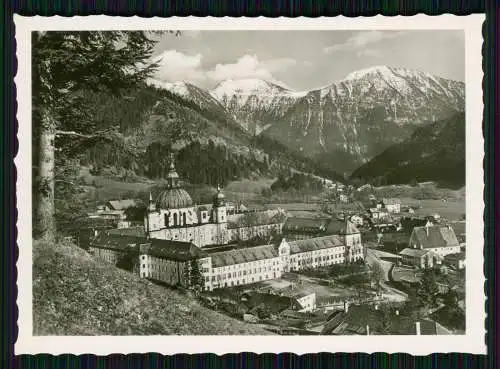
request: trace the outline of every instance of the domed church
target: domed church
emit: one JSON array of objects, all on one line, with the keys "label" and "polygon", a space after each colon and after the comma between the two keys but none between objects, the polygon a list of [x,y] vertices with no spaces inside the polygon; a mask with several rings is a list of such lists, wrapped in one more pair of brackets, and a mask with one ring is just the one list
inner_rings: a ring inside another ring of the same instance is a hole
[{"label": "domed church", "polygon": [[181,185],[179,176],[175,169],[173,156],[171,161],[166,188],[153,200],[151,194],[148,212],[145,218],[145,228],[149,238],[191,242],[199,247],[210,245],[220,245],[227,244],[230,240],[228,235],[225,196],[219,187],[212,204],[194,206],[191,196]]}]

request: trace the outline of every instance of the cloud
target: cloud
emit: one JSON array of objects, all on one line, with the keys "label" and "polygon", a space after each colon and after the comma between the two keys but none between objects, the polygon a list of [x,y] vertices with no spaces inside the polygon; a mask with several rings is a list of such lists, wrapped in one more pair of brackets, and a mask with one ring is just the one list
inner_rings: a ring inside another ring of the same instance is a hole
[{"label": "cloud", "polygon": [[200,85],[204,85],[228,79],[232,79],[255,78],[278,82],[274,75],[287,71],[288,69],[298,65],[311,66],[311,62],[300,62],[291,58],[279,58],[264,60],[260,60],[255,54],[246,54],[240,57],[235,62],[219,63],[210,69],[203,69],[203,57],[201,54],[191,55],[187,55],[176,50],[168,50],[157,56],[154,60],[159,63],[159,67],[154,77],[156,79],[168,82],[187,81]]},{"label": "cloud", "polygon": [[358,58],[363,57],[373,57],[378,58],[382,57],[382,54],[380,50],[375,49],[371,49],[367,48],[368,49],[363,49],[356,52],[356,55]]},{"label": "cloud", "polygon": [[372,56],[379,55],[375,49],[371,49],[367,54],[362,53],[364,47],[369,45],[373,45],[379,43],[384,40],[397,38],[401,36],[407,32],[401,31],[361,31],[363,32],[358,32],[348,38],[346,42],[339,44],[333,45],[323,48],[323,53],[329,54],[341,51],[354,51],[358,50],[357,55],[360,56]]},{"label": "cloud", "polygon": [[217,64],[213,69],[207,72],[207,76],[214,81],[219,81],[227,79],[256,78],[270,80],[274,80],[273,73],[285,70],[298,64],[296,60],[289,58],[285,58],[271,59],[263,61],[259,60],[257,56],[246,54],[237,59],[234,63]]},{"label": "cloud", "polygon": [[187,55],[176,50],[167,50],[162,53],[153,59],[159,64],[158,70],[155,75],[155,78],[165,81],[173,82],[178,81],[203,81],[206,77],[201,67],[203,56],[199,53],[195,55]]}]

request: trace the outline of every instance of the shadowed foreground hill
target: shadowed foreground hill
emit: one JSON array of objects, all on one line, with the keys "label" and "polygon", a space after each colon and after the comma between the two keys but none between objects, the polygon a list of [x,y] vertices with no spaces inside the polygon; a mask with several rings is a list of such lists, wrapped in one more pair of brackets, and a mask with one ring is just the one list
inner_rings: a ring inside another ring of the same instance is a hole
[{"label": "shadowed foreground hill", "polygon": [[41,335],[225,335],[262,335],[271,334],[262,328],[241,322],[200,306],[196,300],[190,296],[158,286],[100,260],[95,259],[84,251],[73,245],[36,243],[34,247],[33,285],[34,335]]}]

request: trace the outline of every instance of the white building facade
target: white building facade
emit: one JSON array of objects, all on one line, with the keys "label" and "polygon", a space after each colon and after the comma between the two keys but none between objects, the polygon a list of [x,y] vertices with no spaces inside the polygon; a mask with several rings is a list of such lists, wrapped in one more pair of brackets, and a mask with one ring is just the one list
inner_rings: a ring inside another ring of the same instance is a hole
[{"label": "white building facade", "polygon": [[214,245],[223,245],[240,240],[247,240],[258,236],[262,237],[275,232],[281,233],[283,224],[280,220],[272,224],[261,224],[245,227],[232,227],[228,229],[228,217],[225,196],[219,187],[212,204],[196,206],[187,192],[181,187],[179,178],[172,161],[167,179],[167,188],[159,194],[154,202],[150,194],[150,202],[144,223],[148,237],[158,239],[186,242],[190,242],[199,247]]}]

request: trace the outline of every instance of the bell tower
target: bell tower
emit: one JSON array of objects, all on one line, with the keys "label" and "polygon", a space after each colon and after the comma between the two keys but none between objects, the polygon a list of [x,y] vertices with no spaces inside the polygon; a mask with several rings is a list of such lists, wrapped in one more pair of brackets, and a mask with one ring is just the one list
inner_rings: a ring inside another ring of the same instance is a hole
[{"label": "bell tower", "polygon": [[214,197],[213,210],[213,217],[214,223],[227,223],[227,211],[226,207],[225,196],[220,187],[219,185],[217,189],[217,193]]},{"label": "bell tower", "polygon": [[216,228],[216,239],[217,244],[222,245],[228,243],[227,218],[227,212],[226,207],[225,196],[220,187],[218,185],[217,193],[214,197],[212,218]]},{"label": "bell tower", "polygon": [[345,258],[346,262],[352,262],[364,257],[362,252],[363,248],[361,242],[361,236],[360,232],[354,224],[350,220],[346,220],[346,228],[344,234],[344,242],[346,249]]}]

